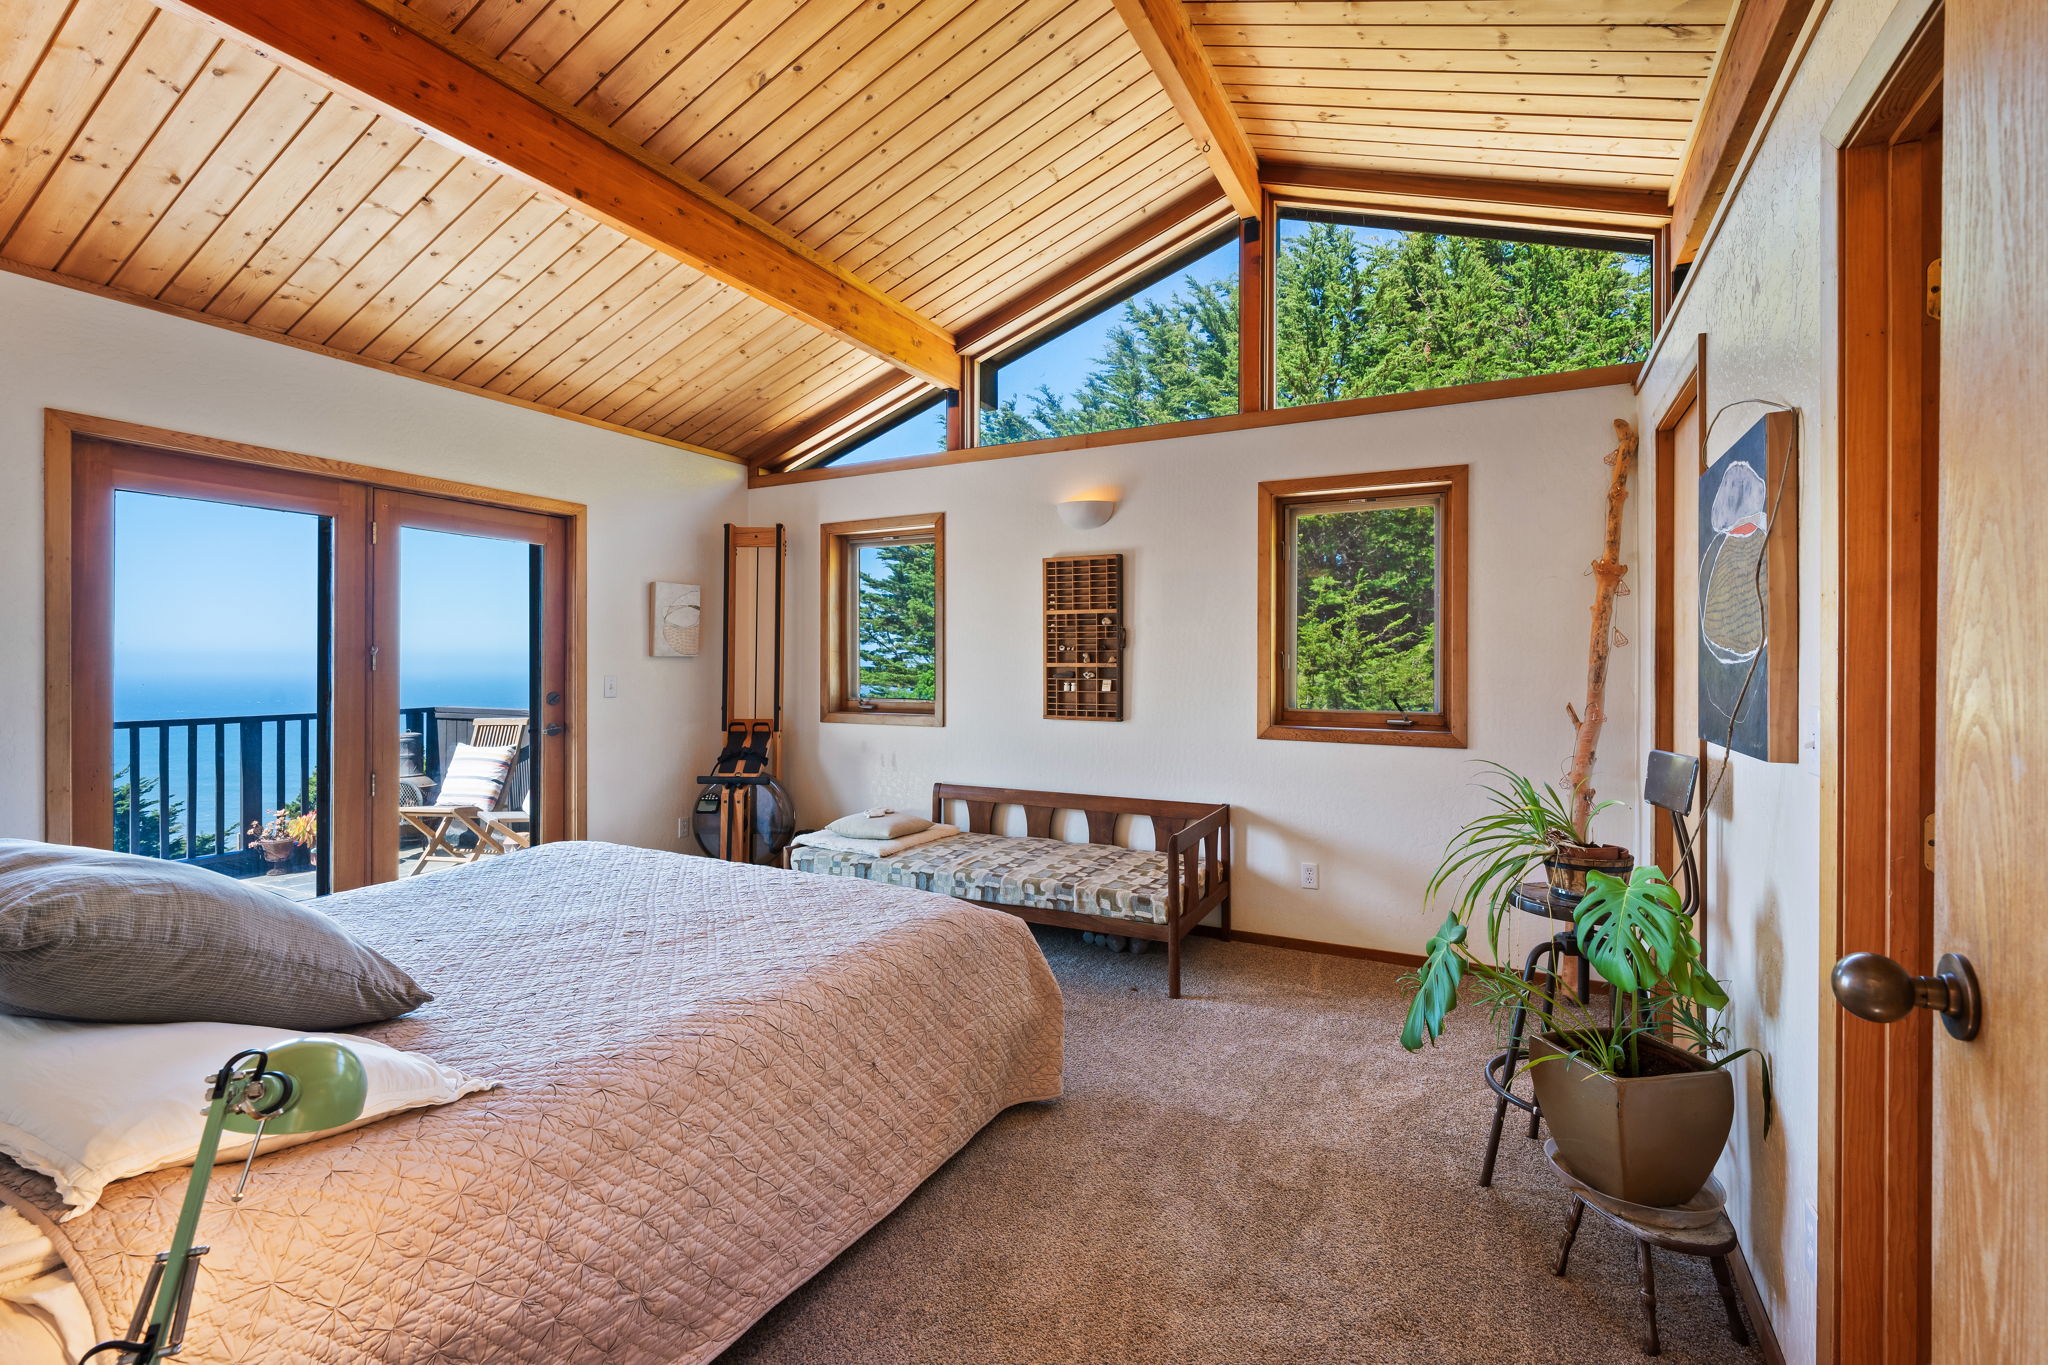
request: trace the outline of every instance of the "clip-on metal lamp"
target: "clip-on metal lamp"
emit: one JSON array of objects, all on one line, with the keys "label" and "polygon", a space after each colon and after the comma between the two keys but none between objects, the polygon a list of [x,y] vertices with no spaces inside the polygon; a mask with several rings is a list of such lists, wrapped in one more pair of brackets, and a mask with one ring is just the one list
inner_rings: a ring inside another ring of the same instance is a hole
[{"label": "clip-on metal lamp", "polygon": [[118,1352],[118,1365],[149,1365],[181,1351],[199,1260],[210,1248],[192,1245],[223,1130],[254,1135],[232,1199],[239,1203],[263,1136],[316,1133],[350,1124],[362,1115],[367,1095],[367,1075],[356,1053],[335,1042],[301,1038],[264,1050],[246,1050],[233,1056],[219,1072],[206,1078],[209,1089],[205,1123],[170,1249],[156,1257],[127,1330],[127,1339],[104,1341],[84,1354],[81,1364],[105,1352]]}]

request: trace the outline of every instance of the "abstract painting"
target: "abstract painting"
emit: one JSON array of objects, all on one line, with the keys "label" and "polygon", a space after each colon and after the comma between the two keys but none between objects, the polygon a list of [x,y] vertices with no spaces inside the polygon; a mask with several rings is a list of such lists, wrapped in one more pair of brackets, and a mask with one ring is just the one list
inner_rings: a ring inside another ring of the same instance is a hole
[{"label": "abstract painting", "polygon": [[700,652],[701,588],[693,584],[654,582],[651,586],[651,625],[650,654],[654,657],[694,657]]},{"label": "abstract painting", "polygon": [[1699,485],[1699,712],[1702,739],[1767,762],[1798,761],[1798,527],[1796,413],[1774,411],[1752,425],[1702,474]]}]

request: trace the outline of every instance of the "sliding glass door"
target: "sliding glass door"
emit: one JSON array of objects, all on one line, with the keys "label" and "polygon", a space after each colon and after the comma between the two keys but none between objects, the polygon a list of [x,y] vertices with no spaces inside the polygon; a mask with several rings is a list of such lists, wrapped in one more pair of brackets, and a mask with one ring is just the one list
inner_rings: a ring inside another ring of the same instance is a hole
[{"label": "sliding glass door", "polygon": [[203,866],[300,900],[395,877],[444,870],[569,834],[570,518],[386,488],[334,475],[78,437],[69,450],[67,544],[56,544],[52,684],[50,703],[52,838]]}]

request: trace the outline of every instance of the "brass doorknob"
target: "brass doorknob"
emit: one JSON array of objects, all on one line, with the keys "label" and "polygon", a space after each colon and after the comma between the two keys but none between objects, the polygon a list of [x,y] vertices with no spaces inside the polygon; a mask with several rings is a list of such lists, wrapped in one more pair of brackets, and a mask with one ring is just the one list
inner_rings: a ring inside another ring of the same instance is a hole
[{"label": "brass doorknob", "polygon": [[1964,1041],[1976,1037],[1981,1025],[1981,995],[1973,969],[1967,959],[1957,954],[1943,954],[1933,976],[1914,976],[1894,960],[1878,953],[1858,952],[1842,957],[1831,973],[1831,988],[1839,1003],[1851,1013],[1873,1022],[1888,1023],[1904,1018],[1916,1008],[1936,1010],[1951,1035]]}]

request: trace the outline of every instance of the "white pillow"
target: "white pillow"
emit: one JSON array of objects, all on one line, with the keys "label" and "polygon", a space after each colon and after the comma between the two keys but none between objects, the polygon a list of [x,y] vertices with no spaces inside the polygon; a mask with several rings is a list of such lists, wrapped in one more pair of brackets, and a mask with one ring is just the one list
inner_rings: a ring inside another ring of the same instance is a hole
[{"label": "white pillow", "polygon": [[[368,1092],[363,1117],[328,1133],[347,1131],[400,1111],[441,1104],[495,1086],[418,1054],[403,1052],[365,1038],[333,1034],[294,1034],[273,1028],[229,1023],[100,1024],[64,1022],[0,1015],[0,1149],[25,1167],[50,1177],[67,1206],[66,1221],[89,1211],[112,1181],[191,1163],[199,1146],[208,1091],[205,1079],[243,1049],[269,1047],[297,1036],[340,1042],[356,1053],[367,1072]],[[251,1135],[224,1131],[216,1159],[245,1156]],[[330,1135],[320,1133],[262,1139],[265,1153]]]},{"label": "white pillow", "polygon": [[933,822],[922,817],[888,808],[874,808],[869,810],[841,817],[826,827],[829,832],[856,839],[894,840],[925,831],[933,827]]},{"label": "white pillow", "polygon": [[477,746],[464,742],[457,745],[446,765],[435,803],[441,806],[473,806],[489,809],[498,805],[517,752],[515,746]]}]

